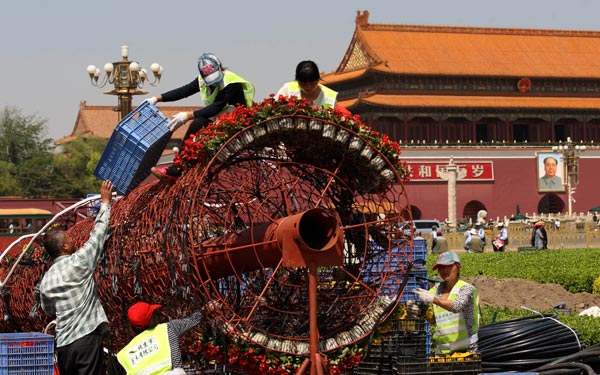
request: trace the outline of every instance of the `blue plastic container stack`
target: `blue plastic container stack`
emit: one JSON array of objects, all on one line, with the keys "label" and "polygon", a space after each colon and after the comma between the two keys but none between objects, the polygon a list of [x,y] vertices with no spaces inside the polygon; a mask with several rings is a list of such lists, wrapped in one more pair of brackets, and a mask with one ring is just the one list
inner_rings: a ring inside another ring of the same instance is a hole
[{"label": "blue plastic container stack", "polygon": [[429,289],[428,285],[427,276],[426,258],[427,254],[426,241],[421,239],[415,239],[412,252],[413,266],[410,272],[408,281],[405,288],[404,293],[401,299],[401,302],[405,302],[409,300],[418,301],[418,297],[414,294],[413,289],[418,288]]},{"label": "blue plastic container stack", "polygon": [[150,170],[158,161],[171,136],[171,132],[167,126],[169,120],[155,107],[148,103],[143,103],[123,119],[116,127],[103,153],[94,173],[100,180],[110,180],[118,193],[123,195],[134,189],[149,176]]},{"label": "blue plastic container stack", "polygon": [[52,375],[54,370],[54,337],[47,334],[34,332],[28,333],[19,332],[21,333],[0,333],[0,375],[24,374],[31,375]]},{"label": "blue plastic container stack", "polygon": [[[375,374],[388,375],[403,373],[418,374],[427,374],[429,370],[428,364],[431,348],[431,338],[428,322],[421,318],[408,318],[398,319],[392,316],[391,329],[386,332],[378,335],[378,340],[372,343],[369,347],[367,354],[359,365],[347,371],[345,375],[371,375]],[[419,303],[419,298],[412,292],[416,288],[428,289],[426,260],[427,254],[426,241],[418,239],[413,241],[412,256],[413,265],[408,277],[407,283],[400,303],[406,305],[407,301],[411,300],[415,303]],[[404,242],[398,242],[394,247],[393,256],[390,263],[392,267],[404,268],[410,259],[406,258],[403,246],[410,246]]]}]

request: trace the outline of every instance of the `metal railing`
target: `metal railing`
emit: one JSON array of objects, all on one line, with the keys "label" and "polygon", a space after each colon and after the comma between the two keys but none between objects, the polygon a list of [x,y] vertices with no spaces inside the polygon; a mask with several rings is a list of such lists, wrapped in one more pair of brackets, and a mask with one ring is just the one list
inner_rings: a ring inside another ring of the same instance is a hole
[{"label": "metal railing", "polygon": [[[560,227],[557,231],[552,224],[547,224],[546,229],[548,236],[548,249],[555,249],[600,248],[600,228],[593,222],[562,222]],[[527,225],[523,223],[512,223],[508,225],[509,237],[509,244],[506,248],[507,251],[518,251],[519,248],[531,247],[531,240],[533,225]],[[449,250],[455,251],[460,250],[464,250],[464,244],[466,239],[465,232],[444,233],[448,244]],[[495,228],[486,230],[486,243],[485,251],[492,251],[492,241],[498,236],[498,232]],[[427,241],[427,249],[431,249],[431,236],[423,235]]]}]

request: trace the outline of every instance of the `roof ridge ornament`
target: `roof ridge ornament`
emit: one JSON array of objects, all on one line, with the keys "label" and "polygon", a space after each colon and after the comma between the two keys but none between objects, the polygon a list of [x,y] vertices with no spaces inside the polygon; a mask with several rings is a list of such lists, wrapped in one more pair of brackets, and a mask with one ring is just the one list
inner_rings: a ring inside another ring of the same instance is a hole
[{"label": "roof ridge ornament", "polygon": [[357,14],[356,19],[355,21],[357,26],[359,26],[363,27],[368,25],[369,10],[365,10],[362,12],[359,10],[357,10]]}]

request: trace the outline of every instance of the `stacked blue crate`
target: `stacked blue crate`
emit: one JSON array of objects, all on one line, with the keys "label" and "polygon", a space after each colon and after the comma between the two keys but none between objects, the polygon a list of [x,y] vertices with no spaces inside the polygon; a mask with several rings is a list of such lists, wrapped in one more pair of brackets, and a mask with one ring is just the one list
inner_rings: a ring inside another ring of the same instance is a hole
[{"label": "stacked blue crate", "polygon": [[416,288],[428,289],[426,260],[427,254],[426,241],[423,239],[417,239],[413,240],[412,257],[413,266],[408,277],[409,277],[402,297],[401,302],[405,302],[409,300],[418,301],[417,297],[413,291]]},{"label": "stacked blue crate", "polygon": [[17,333],[0,333],[0,375],[22,374],[35,375],[52,375],[54,370],[54,337],[48,334],[33,332],[21,332]]},{"label": "stacked blue crate", "polygon": [[[392,328],[388,331],[377,335],[378,339],[371,343],[367,352],[360,364],[345,372],[345,374],[357,375],[390,374],[407,373],[402,371],[398,372],[398,368],[406,369],[410,368],[410,374],[427,374],[428,359],[431,353],[431,336],[428,322],[422,318],[398,318],[392,315]],[[412,261],[413,265],[407,276],[407,282],[400,303],[405,305],[408,299],[418,303],[419,299],[412,291],[416,288],[429,289],[426,264],[427,250],[425,240],[415,239],[410,249],[410,243],[400,240],[392,244],[391,258],[386,257],[384,262],[380,260],[368,265],[369,270],[374,273],[389,269],[406,270],[408,263]],[[382,289],[385,291],[394,291],[398,289],[398,284],[390,285]],[[396,279],[391,278],[389,283],[397,283]],[[398,363],[403,363],[399,368]]]},{"label": "stacked blue crate", "polygon": [[124,195],[136,187],[149,176],[151,167],[157,163],[171,136],[171,131],[167,125],[169,121],[157,108],[148,103],[143,103],[123,119],[116,127],[103,153],[94,173],[100,180],[110,180],[118,193]]}]

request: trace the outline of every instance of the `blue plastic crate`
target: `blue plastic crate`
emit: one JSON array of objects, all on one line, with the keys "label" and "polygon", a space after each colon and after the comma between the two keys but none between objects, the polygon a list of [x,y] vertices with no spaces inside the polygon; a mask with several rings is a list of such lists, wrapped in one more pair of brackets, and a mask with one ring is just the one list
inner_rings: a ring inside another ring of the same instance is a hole
[{"label": "blue plastic crate", "polygon": [[413,242],[413,260],[417,259],[424,260],[426,259],[427,255],[427,244],[426,240],[422,239],[414,239]]},{"label": "blue plastic crate", "polygon": [[149,176],[150,170],[158,161],[171,136],[171,132],[167,126],[169,120],[155,107],[148,103],[143,103],[123,119],[116,127],[103,153],[94,173],[100,180],[110,180],[119,194],[126,194],[137,186]]},{"label": "blue plastic crate", "polygon": [[35,332],[29,333],[0,333],[0,375],[22,374],[31,375],[52,375],[54,368],[54,337],[50,335]]},{"label": "blue plastic crate", "polygon": [[427,269],[412,269],[409,274],[407,283],[405,287],[404,292],[401,299],[401,302],[405,302],[409,300],[418,301],[420,300],[413,291],[416,288],[420,288],[428,290],[429,288],[427,277]]}]

